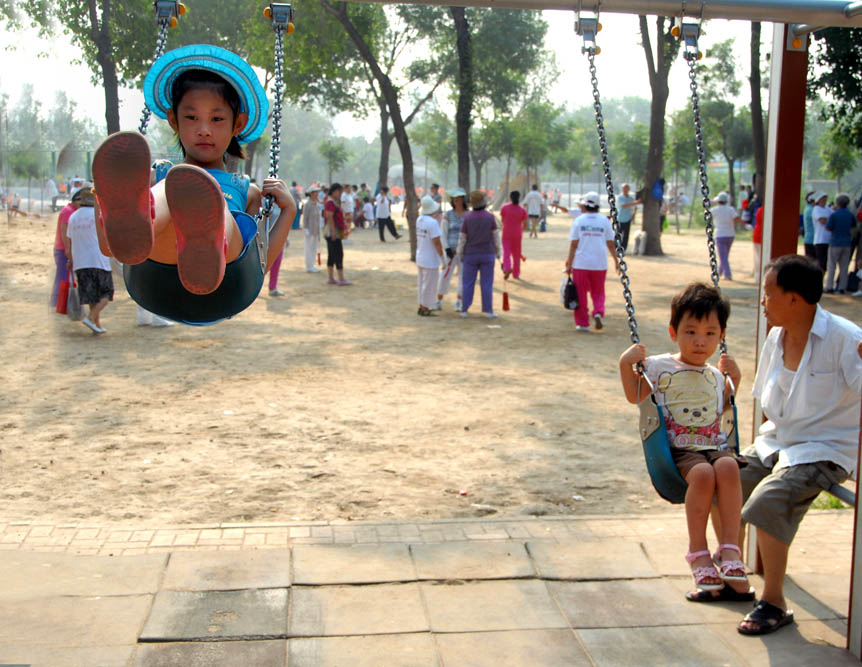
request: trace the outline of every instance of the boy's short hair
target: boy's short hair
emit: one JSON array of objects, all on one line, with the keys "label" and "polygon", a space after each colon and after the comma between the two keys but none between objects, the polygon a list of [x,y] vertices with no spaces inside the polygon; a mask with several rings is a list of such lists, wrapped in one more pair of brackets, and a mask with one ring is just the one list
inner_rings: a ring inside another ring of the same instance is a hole
[{"label": "boy's short hair", "polygon": [[730,303],[715,286],[698,282],[690,284],[672,299],[670,326],[676,330],[684,315],[689,314],[699,320],[709,316],[712,311],[716,313],[721,329],[725,330],[730,311]]},{"label": "boy's short hair", "polygon": [[812,305],[818,303],[822,295],[823,271],[815,260],[806,256],[795,254],[788,254],[775,259],[767,265],[764,274],[771,272],[775,274],[777,286],[786,292],[793,292],[799,294],[807,303]]}]

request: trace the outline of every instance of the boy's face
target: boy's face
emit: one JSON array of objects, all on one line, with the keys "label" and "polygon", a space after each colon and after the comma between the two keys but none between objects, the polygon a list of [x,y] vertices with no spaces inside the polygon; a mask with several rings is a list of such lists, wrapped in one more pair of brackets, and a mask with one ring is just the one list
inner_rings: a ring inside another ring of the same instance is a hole
[{"label": "boy's face", "polygon": [[697,319],[690,313],[684,314],[680,321],[677,330],[672,326],[668,327],[671,339],[677,343],[680,353],[680,360],[685,363],[697,366],[703,366],[714,353],[725,333],[720,326],[717,314],[714,311],[702,319]]}]

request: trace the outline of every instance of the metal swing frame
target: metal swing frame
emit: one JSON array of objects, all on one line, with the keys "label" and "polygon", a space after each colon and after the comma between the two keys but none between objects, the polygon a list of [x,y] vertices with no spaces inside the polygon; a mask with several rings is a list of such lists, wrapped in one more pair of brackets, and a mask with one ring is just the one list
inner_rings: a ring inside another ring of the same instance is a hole
[{"label": "metal swing frame", "polygon": [[[614,231],[614,243],[620,269],[620,276],[632,343],[637,344],[640,340],[625,256],[608,155],[607,141],[594,56],[600,53],[595,37],[601,29],[598,7],[588,16],[578,7],[575,32],[583,38],[582,52],[587,55],[593,95],[593,104],[611,220]],[[663,407],[656,402],[654,386],[647,377],[642,363],[638,363],[638,397],[640,397],[641,380],[646,381],[651,390],[649,397],[638,403],[640,415],[639,428],[647,469],[653,486],[662,498],[674,504],[684,503],[687,486],[671,456],[670,444],[665,424]],[[696,73],[696,63],[700,56],[697,44],[700,28],[700,20],[684,16],[685,8],[684,2],[679,34],[685,42],[684,56],[688,63],[699,172],[712,280],[715,287],[719,289],[719,276],[706,166],[705,148],[701,122]],[[724,412],[721,421],[729,446],[739,453],[737,408],[735,398],[735,387],[729,377],[731,410]],[[727,343],[723,338],[720,344],[720,353],[727,353]]]},{"label": "metal swing frame", "polygon": [[[180,283],[177,266],[148,260],[139,265],[126,265],[123,272],[127,290],[134,301],[144,308],[160,316],[188,325],[201,326],[215,323],[234,316],[251,305],[258,296],[264,280],[269,246],[269,220],[274,204],[273,196],[265,195],[260,211],[252,219],[243,212],[236,215],[248,217],[247,223],[255,226],[255,233],[236,260],[226,265],[224,278],[218,288],[210,294],[198,295],[187,291]],[[278,178],[284,78],[283,68],[284,54],[283,37],[285,32],[292,33],[294,12],[289,3],[270,3],[266,16],[271,20],[275,34],[274,58],[275,68],[275,102],[272,119],[273,129],[269,160],[269,178]],[[164,54],[168,29],[177,25],[177,18],[186,11],[181,3],[171,0],[155,0],[154,7],[156,21],[159,29],[153,63]],[[145,106],[142,113],[139,131],[145,135],[152,111]]]}]

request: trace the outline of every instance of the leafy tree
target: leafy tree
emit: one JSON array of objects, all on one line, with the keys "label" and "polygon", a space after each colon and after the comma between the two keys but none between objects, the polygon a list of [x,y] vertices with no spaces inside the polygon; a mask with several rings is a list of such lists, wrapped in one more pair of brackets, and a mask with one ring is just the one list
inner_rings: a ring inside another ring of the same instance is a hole
[{"label": "leafy tree", "polygon": [[553,149],[550,156],[551,167],[559,172],[568,175],[568,189],[567,194],[570,200],[572,192],[572,175],[578,175],[582,176],[592,162],[591,151],[592,138],[589,128],[577,126],[574,122],[570,121],[565,126],[564,136],[566,140]]},{"label": "leafy tree", "polygon": [[327,184],[331,185],[333,181],[332,176],[333,172],[341,169],[350,157],[350,153],[344,143],[340,140],[328,139],[321,141],[318,147],[318,151],[326,162],[328,171]]},{"label": "leafy tree", "polygon": [[854,168],[859,158],[859,149],[851,144],[842,132],[836,126],[832,126],[821,139],[819,149],[819,154],[823,162],[823,171],[831,178],[836,179],[838,192],[842,190],[841,179]]},{"label": "leafy tree", "polygon": [[862,96],[862,28],[826,28],[813,33],[812,57],[809,62],[808,93],[810,99],[829,99],[822,109],[821,116],[824,120],[832,120],[837,126],[837,131],[844,135],[851,145],[862,148],[862,105],[858,104]]},{"label": "leafy tree", "polygon": [[[422,120],[414,124],[410,132],[410,136],[415,143],[421,146],[426,157],[436,166],[446,173],[452,162],[455,146],[454,125],[448,115],[436,109],[423,116]],[[449,179],[444,177],[444,183]]]},{"label": "leafy tree", "polygon": [[[639,19],[642,45],[647,62],[650,86],[652,91],[649,130],[649,149],[644,178],[645,187],[649,189],[664,173],[665,115],[668,93],[668,74],[680,50],[680,41],[670,33],[674,22],[666,17],[656,17],[656,27],[655,52],[652,44],[647,17],[642,15]],[[660,203],[647,195],[644,199],[643,227],[647,234],[646,255],[663,255],[661,244]]]},{"label": "leafy tree", "polygon": [[[549,155],[555,143],[559,142],[562,135],[559,128],[554,128],[554,122],[558,117],[559,111],[549,103],[545,102],[532,101],[526,105],[516,117],[513,124],[514,134],[512,143],[514,155],[526,169],[528,182],[538,182],[538,168]],[[530,181],[530,174],[531,168],[534,172],[534,179]]]},{"label": "leafy tree", "polygon": [[612,135],[612,145],[617,158],[617,162],[625,166],[630,173],[643,174],[646,168],[649,148],[649,128],[643,123],[635,123],[629,131],[618,131]]},{"label": "leafy tree", "polygon": [[[697,159],[696,146],[694,139],[694,126],[692,121],[691,112],[687,109],[680,109],[672,114],[670,123],[667,130],[667,139],[665,147],[665,162],[673,171],[674,190],[679,191],[680,174],[683,174],[683,183],[688,184],[688,174],[692,168],[696,167],[698,163]],[[692,215],[690,211],[688,228],[690,228]]]},{"label": "leafy tree", "polygon": [[736,188],[734,163],[752,156],[751,132],[751,118],[748,109],[735,109],[733,103],[720,99],[705,100],[701,106],[701,112],[703,124],[707,140],[706,144],[709,151],[715,151],[721,154],[728,165],[729,193],[734,201]]}]

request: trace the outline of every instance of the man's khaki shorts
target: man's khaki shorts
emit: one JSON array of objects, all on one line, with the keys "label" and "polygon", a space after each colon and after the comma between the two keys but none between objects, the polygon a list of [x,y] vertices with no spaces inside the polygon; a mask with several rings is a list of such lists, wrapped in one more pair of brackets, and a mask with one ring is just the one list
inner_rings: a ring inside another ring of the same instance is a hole
[{"label": "man's khaki shorts", "polygon": [[761,462],[753,446],[742,452],[749,464],[740,470],[744,503],[742,514],[743,521],[753,524],[786,544],[790,545],[806,512],[813,501],[822,490],[827,490],[834,484],[841,484],[849,475],[840,465],[827,461],[796,465],[775,470]]}]

